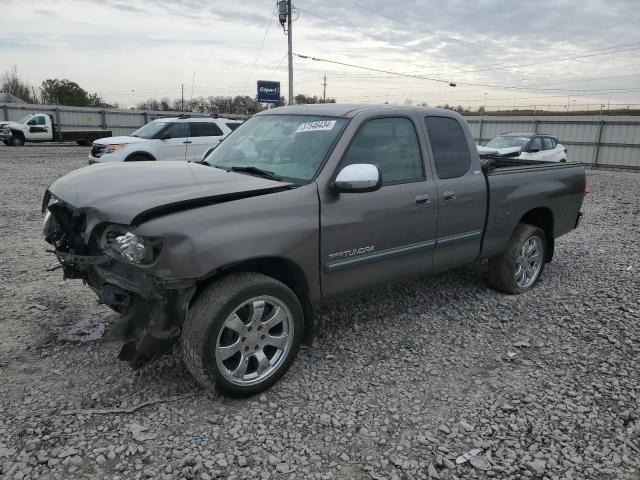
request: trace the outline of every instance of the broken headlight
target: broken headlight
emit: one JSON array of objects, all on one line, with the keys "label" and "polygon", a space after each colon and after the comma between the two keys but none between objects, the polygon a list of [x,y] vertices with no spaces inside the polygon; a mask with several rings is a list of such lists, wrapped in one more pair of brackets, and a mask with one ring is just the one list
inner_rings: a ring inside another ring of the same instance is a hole
[{"label": "broken headlight", "polygon": [[148,265],[154,262],[160,252],[161,242],[159,239],[145,237],[134,233],[119,226],[109,226],[104,230],[102,241],[102,246],[106,253],[110,254],[129,263],[137,265]]}]

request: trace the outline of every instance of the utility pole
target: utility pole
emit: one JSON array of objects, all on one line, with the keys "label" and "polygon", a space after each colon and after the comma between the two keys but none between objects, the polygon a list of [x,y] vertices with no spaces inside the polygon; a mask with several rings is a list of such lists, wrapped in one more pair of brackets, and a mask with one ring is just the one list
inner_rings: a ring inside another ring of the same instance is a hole
[{"label": "utility pole", "polygon": [[288,104],[293,105],[293,70],[292,39],[292,7],[291,0],[278,0],[277,5],[278,15],[280,24],[288,38]]},{"label": "utility pole", "polygon": [[181,87],[181,110],[184,111],[184,84],[182,84]]},{"label": "utility pole", "polygon": [[487,94],[485,91],[484,96],[484,113],[486,113],[487,109]]},{"label": "utility pole", "polygon": [[135,89],[133,89],[131,90],[132,94],[132,99],[133,107],[131,108],[135,108],[136,104],[135,106]]},{"label": "utility pole", "polygon": [[288,89],[289,105],[293,105],[293,83],[292,42],[292,9],[291,0],[287,0],[288,13],[287,17],[288,39]]},{"label": "utility pole", "polygon": [[327,84],[326,79],[326,75],[324,75],[323,88],[323,103],[326,103],[326,88]]}]

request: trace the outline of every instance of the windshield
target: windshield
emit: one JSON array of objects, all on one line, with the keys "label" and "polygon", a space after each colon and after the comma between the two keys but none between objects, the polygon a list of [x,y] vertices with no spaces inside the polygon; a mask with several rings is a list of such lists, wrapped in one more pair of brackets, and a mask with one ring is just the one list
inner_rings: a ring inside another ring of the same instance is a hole
[{"label": "windshield", "polygon": [[530,137],[508,136],[498,136],[488,142],[485,146],[492,148],[500,148],[523,147],[529,141]]},{"label": "windshield", "polygon": [[137,137],[145,139],[151,139],[155,137],[155,135],[167,125],[167,122],[156,122],[154,121],[140,128],[132,133],[131,136]]},{"label": "windshield", "polygon": [[27,116],[18,121],[17,123],[24,124],[25,124],[35,115],[27,115]]},{"label": "windshield", "polygon": [[252,118],[244,123],[207,156],[204,162],[209,165],[227,169],[235,167],[254,167],[272,173],[276,176],[293,181],[307,181],[312,179],[324,161],[326,156],[348,119],[317,116],[291,115],[260,115]]}]

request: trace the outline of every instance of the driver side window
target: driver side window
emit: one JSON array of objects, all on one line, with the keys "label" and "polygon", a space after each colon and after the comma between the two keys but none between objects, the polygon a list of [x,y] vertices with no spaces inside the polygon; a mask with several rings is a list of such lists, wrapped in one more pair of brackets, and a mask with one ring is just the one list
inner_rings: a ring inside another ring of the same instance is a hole
[{"label": "driver side window", "polygon": [[534,149],[542,150],[542,142],[540,137],[536,137],[531,143],[529,147],[530,151],[532,149]]},{"label": "driver side window", "polygon": [[407,118],[397,117],[369,120],[359,129],[341,163],[341,168],[351,164],[366,163],[376,165],[379,170],[384,184],[408,182],[419,180],[424,178],[421,155],[416,132],[412,121]]},{"label": "driver side window", "polygon": [[172,138],[188,138],[189,134],[188,122],[175,122],[170,125],[164,130],[163,135],[168,135]]}]

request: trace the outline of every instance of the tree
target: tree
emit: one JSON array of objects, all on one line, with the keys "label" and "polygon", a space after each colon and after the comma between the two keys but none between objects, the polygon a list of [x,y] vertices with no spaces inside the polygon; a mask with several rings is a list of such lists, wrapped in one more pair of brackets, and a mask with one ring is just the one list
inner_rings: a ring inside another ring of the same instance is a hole
[{"label": "tree", "polygon": [[336,103],[336,100],[332,98],[328,98],[324,100],[315,95],[313,96],[303,94],[299,94],[294,97],[294,104],[306,104],[329,103]]},{"label": "tree", "polygon": [[14,66],[12,70],[4,72],[0,80],[0,92],[8,93],[28,103],[37,103],[37,99],[33,88],[26,82],[20,78],[17,72],[17,67]]},{"label": "tree", "polygon": [[85,90],[76,83],[67,79],[46,79],[41,86],[41,95],[43,103],[72,106],[89,107],[104,107],[108,106],[98,94],[94,93],[90,93]]}]

